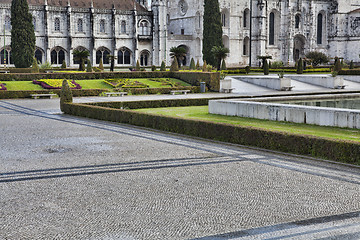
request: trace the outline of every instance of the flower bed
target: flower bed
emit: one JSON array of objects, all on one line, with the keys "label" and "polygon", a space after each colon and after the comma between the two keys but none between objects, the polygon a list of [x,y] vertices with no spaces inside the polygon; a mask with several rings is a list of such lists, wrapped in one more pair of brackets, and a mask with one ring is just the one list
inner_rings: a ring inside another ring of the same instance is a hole
[{"label": "flower bed", "polygon": [[4,86],[6,85],[0,82],[0,90],[7,90],[6,86]]},{"label": "flower bed", "polygon": [[172,87],[176,87],[180,85],[179,83],[175,82],[168,78],[164,79],[160,78],[160,79],[155,78],[151,78],[148,80],[156,82],[160,82],[163,85]]},{"label": "flower bed", "polygon": [[[45,89],[61,89],[62,85],[62,83],[64,79],[41,79],[39,80],[33,80],[33,83],[41,86]],[[67,80],[69,85],[71,89],[81,89],[81,86],[73,80]]]},{"label": "flower bed", "polygon": [[103,81],[105,82],[105,83],[110,85],[111,86],[115,88],[148,88],[149,86],[140,82],[136,81],[133,81],[129,79],[108,79]]}]

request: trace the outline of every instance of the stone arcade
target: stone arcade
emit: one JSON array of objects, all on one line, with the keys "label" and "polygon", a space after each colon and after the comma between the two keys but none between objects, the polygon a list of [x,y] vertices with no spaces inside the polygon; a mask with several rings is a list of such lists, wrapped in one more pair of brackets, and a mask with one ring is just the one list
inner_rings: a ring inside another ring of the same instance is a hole
[{"label": "stone arcade", "polygon": [[[72,54],[74,49],[88,49],[93,65],[98,64],[101,58],[106,66],[109,62],[106,56],[110,54],[117,56],[116,67],[129,67],[135,65],[138,59],[142,66],[160,65],[163,60],[170,65],[169,48],[182,45],[187,51],[187,56],[182,64],[189,65],[191,57],[202,62],[202,21],[204,0],[140,0],[136,1],[128,0],[28,0],[35,28],[36,40],[36,58],[41,62],[50,61],[57,67],[64,59],[69,67],[75,65]],[[258,64],[257,55],[272,55],[274,60],[292,64],[309,51],[321,51],[332,57],[343,57],[349,61],[360,62],[360,0],[219,0],[223,30],[223,44],[231,50],[227,60],[227,66],[248,66],[250,59],[253,66]],[[9,57],[11,66],[10,34],[11,26],[10,12],[11,0],[0,0],[0,44],[1,64],[4,64],[4,50]]]}]

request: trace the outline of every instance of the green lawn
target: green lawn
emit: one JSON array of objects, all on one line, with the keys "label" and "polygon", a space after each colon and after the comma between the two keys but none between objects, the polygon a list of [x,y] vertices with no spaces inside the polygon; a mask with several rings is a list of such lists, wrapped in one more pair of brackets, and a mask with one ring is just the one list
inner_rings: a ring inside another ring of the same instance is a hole
[{"label": "green lawn", "polygon": [[208,106],[193,106],[189,107],[158,108],[146,109],[137,109],[136,111],[168,116],[209,121],[221,123],[225,123],[244,126],[254,127],[268,130],[299,134],[337,139],[350,140],[360,142],[360,130],[343,128],[319,126],[293,123],[272,121],[247,118],[236,117],[217,115],[208,113]]},{"label": "green lawn", "polygon": [[98,79],[94,80],[76,80],[76,83],[81,84],[79,85],[83,88],[81,89],[112,89],[113,87],[105,83],[103,79],[98,80]]},{"label": "green lawn", "polygon": [[16,91],[33,90],[43,90],[43,89],[40,85],[34,84],[33,85],[32,81],[0,81],[6,85],[7,90],[12,91]]},{"label": "green lawn", "polygon": [[[147,85],[151,88],[163,88],[170,87],[170,85],[163,85],[163,83],[149,80],[150,79],[130,79],[133,80],[143,83]],[[170,81],[179,83],[180,86],[191,86],[191,85],[178,79],[173,78],[169,78],[170,80]],[[166,78],[162,78],[160,79],[164,79]]]}]

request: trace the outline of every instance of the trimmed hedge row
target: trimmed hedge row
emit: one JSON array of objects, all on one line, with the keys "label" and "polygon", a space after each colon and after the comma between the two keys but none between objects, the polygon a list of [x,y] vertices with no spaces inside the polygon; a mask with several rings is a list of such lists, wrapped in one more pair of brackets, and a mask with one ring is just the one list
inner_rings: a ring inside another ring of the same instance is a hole
[{"label": "trimmed hedge row", "polygon": [[162,88],[130,88],[112,89],[115,91],[125,91],[132,94],[136,95],[153,94],[168,94],[173,90],[189,90],[193,93],[199,93],[200,91],[200,87],[194,86],[185,86],[183,87]]},{"label": "trimmed hedge row", "polygon": [[123,110],[82,104],[64,103],[63,108],[64,112],[68,114],[96,119],[118,122],[167,131],[199,137],[238,144],[247,145],[268,149],[285,152],[323,158],[343,162],[354,164],[360,164],[360,144],[355,142],[334,140],[310,136],[296,135],[285,133],[264,130],[256,128],[239,126],[227,124],[170,117],[136,112],[129,110]]},{"label": "trimmed hedge row", "polygon": [[341,75],[360,75],[360,69],[351,69],[347,70],[340,70],[338,74]]},{"label": "trimmed hedge row", "polygon": [[151,72],[136,71],[132,72],[106,72],[84,73],[32,73],[4,74],[0,74],[0,81],[29,81],[43,79],[68,79],[77,80],[98,79],[121,78],[177,78],[194,86],[199,86],[201,82],[206,82],[208,88],[212,91],[219,91],[220,83],[219,85],[220,76],[220,72],[171,72],[167,71],[165,72],[157,71]]},{"label": "trimmed hedge row", "polygon": [[[31,94],[44,94],[52,92],[60,96],[60,89],[51,89],[53,90],[49,90],[21,91],[0,91],[0,99],[25,98],[29,98]],[[80,89],[73,89],[72,92],[74,97],[89,96],[97,96],[101,93],[105,91],[107,91],[107,89],[88,89],[84,90]]]}]

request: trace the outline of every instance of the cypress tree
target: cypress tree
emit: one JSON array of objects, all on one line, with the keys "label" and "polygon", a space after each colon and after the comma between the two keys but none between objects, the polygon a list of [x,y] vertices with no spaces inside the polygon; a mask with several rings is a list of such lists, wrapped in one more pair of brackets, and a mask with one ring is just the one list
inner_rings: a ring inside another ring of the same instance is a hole
[{"label": "cypress tree", "polygon": [[35,49],[35,38],[34,27],[32,21],[32,16],[29,10],[27,0],[12,0],[11,7],[11,23],[12,27],[11,34],[11,53],[12,57],[15,67],[20,68],[27,68],[32,65]]},{"label": "cypress tree", "polygon": [[222,38],[222,27],[220,9],[218,0],[205,0],[204,5],[203,29],[203,47],[202,51],[203,55],[203,59],[210,65],[217,66],[217,61],[213,55],[211,51],[214,46],[223,47]]},{"label": "cypress tree", "polygon": [[298,61],[297,66],[297,74],[303,74],[303,61],[301,57]]},{"label": "cypress tree", "polygon": [[224,59],[223,58],[220,70],[227,70],[226,64]]},{"label": "cypress tree", "polygon": [[190,67],[191,70],[195,70],[196,69],[195,62],[193,58],[191,58]]},{"label": "cypress tree", "polygon": [[170,72],[179,71],[179,69],[178,62],[176,57],[174,57],[174,59],[172,63],[170,68]]},{"label": "cypress tree", "polygon": [[166,65],[164,61],[162,61],[160,69],[160,71],[166,71]]},{"label": "cypress tree", "polygon": [[207,72],[207,63],[205,59],[202,67],[202,71],[204,72]]},{"label": "cypress tree", "polygon": [[87,67],[86,72],[92,72],[92,65],[90,60],[87,60]]},{"label": "cypress tree", "polygon": [[352,59],[350,63],[349,69],[354,69],[354,64]]},{"label": "cypress tree", "polygon": [[140,65],[139,60],[137,60],[135,69],[137,70],[135,71],[140,71]]},{"label": "cypress tree", "polygon": [[32,73],[39,73],[39,67],[37,61],[37,60],[34,56],[32,66]]},{"label": "cypress tree", "polygon": [[100,58],[99,67],[98,68],[102,71],[104,71],[104,68],[102,58]]},{"label": "cypress tree", "polygon": [[198,59],[196,65],[196,70],[200,70],[200,64]]},{"label": "cypress tree", "polygon": [[342,70],[342,67],[340,59],[336,57],[335,59],[335,63],[334,70],[336,72],[338,72]]},{"label": "cypress tree", "polygon": [[64,59],[61,66],[61,69],[66,69],[67,65],[66,67],[66,63]]},{"label": "cypress tree", "polygon": [[265,75],[269,75],[269,65],[267,60],[265,59],[263,68],[264,74]]}]

